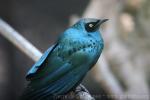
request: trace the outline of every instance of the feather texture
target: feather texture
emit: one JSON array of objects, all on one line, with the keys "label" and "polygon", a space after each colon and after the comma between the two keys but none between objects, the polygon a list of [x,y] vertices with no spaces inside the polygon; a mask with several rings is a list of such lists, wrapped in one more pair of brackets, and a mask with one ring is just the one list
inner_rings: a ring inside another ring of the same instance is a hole
[{"label": "feather texture", "polygon": [[104,20],[92,19],[81,19],[81,20],[71,27],[67,29],[64,33],[62,33],[58,40],[56,44],[49,48],[43,55],[32,67],[27,74],[26,78],[30,81],[22,96],[22,100],[51,100],[56,99],[58,95],[63,95],[74,89],[78,85],[79,85],[83,78],[86,74],[92,67],[97,61],[102,51],[104,44],[103,45],[103,40],[99,31],[98,32],[98,28],[103,21],[104,23]]}]

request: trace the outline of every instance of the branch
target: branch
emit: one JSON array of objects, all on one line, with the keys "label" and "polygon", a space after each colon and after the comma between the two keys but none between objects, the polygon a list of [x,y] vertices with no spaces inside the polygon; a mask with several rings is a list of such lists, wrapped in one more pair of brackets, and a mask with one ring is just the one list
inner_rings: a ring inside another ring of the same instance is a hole
[{"label": "branch", "polygon": [[42,53],[35,47],[27,40],[22,36],[15,30],[9,25],[1,19],[0,20],[0,34],[10,41],[12,43],[24,53],[32,59],[32,60],[37,61],[42,55]]},{"label": "branch", "polygon": [[[38,61],[38,60],[42,55],[42,53],[27,40],[22,36],[20,34],[4,21],[0,18],[0,34],[10,41],[12,43],[24,53],[32,59],[32,60],[37,61]],[[80,85],[75,89],[74,93],[75,91],[74,95],[75,93],[75,97],[79,97],[80,100],[87,100],[88,97],[88,100],[94,100],[94,99],[89,93],[85,87],[81,85]]]},{"label": "branch", "polygon": [[122,87],[121,86],[118,82],[114,75],[113,74],[110,69],[107,61],[104,55],[102,54],[100,59],[98,61],[96,65],[97,69],[96,67],[95,73],[96,71],[95,78],[98,79],[96,80],[102,84],[102,85],[111,96],[113,96],[113,99],[119,100],[122,98],[118,98],[124,94],[123,91]]}]

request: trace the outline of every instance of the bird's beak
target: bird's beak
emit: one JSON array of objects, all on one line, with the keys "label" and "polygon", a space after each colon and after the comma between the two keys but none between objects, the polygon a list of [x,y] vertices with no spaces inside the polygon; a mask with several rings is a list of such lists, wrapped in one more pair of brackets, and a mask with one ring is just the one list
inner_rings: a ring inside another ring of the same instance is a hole
[{"label": "bird's beak", "polygon": [[99,26],[103,23],[109,20],[107,19],[101,19],[97,21],[97,23]]},{"label": "bird's beak", "polygon": [[107,21],[109,20],[107,19],[100,19],[99,21],[98,19],[95,25],[95,29],[98,29],[102,23],[106,22]]},{"label": "bird's beak", "polygon": [[103,20],[99,20],[99,25],[100,25],[105,22],[109,20],[107,19],[101,19]]}]

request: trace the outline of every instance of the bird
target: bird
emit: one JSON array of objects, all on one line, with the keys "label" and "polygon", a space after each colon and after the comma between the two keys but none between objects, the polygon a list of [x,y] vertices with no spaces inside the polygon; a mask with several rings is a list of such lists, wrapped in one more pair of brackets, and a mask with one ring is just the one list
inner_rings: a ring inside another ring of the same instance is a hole
[{"label": "bird", "polygon": [[77,22],[71,26],[67,29],[61,34],[60,35],[54,45],[53,45],[45,51],[41,58],[34,64],[28,72],[26,76],[26,80],[29,81],[29,82],[23,93],[22,97],[22,100],[53,100],[55,96],[64,95],[68,93],[74,89],[80,84],[87,73],[96,63],[100,56],[104,47],[104,42],[100,31],[99,28],[102,24],[108,20],[108,19],[85,18],[82,18]]}]

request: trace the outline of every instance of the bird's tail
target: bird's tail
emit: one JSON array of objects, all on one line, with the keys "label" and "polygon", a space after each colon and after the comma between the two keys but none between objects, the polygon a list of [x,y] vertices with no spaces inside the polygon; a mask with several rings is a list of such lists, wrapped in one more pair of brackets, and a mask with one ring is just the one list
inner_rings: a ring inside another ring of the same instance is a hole
[{"label": "bird's tail", "polygon": [[52,86],[50,85],[44,88],[38,89],[33,89],[33,86],[32,88],[29,86],[25,89],[21,97],[20,96],[20,100],[58,100],[56,96],[53,96],[51,92],[50,92],[52,88]]}]

